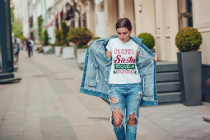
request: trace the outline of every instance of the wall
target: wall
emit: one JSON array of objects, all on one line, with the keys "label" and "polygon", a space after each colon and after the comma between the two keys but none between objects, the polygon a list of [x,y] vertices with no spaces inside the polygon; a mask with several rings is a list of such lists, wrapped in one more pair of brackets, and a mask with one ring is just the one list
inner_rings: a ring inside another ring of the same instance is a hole
[{"label": "wall", "polygon": [[104,18],[105,16],[104,1],[103,1],[99,3],[96,4],[98,5],[95,5],[95,23],[96,27],[94,28],[96,28],[95,32],[95,36],[103,38],[107,37],[106,36],[106,19]]},{"label": "wall", "polygon": [[209,58],[210,48],[209,46],[210,42],[210,10],[209,5],[210,7],[210,1],[208,0],[193,0],[193,23],[195,28],[198,28],[199,32],[201,32],[203,39],[203,40],[200,51],[202,51],[202,63],[205,64],[210,64],[210,56]]},{"label": "wall", "polygon": [[28,0],[22,0],[23,10],[23,26],[24,24],[23,29],[23,36],[27,38],[30,37],[29,27],[29,23],[28,20],[29,22],[29,17],[28,4]]}]

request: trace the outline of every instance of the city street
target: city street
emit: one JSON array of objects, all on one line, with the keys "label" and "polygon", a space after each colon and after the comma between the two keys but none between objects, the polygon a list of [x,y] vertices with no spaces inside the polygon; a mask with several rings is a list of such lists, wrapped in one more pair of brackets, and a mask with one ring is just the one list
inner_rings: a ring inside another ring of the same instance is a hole
[{"label": "city street", "polygon": [[[26,51],[20,51],[18,70],[14,73],[16,77],[21,77],[22,79],[19,83],[3,84],[0,85],[0,140],[116,140],[115,135],[111,125],[109,119],[111,113],[109,104],[101,98],[91,96],[79,93],[79,90],[83,72],[79,68],[76,59],[69,59],[65,60],[61,57],[57,57],[53,54],[47,55],[35,53],[31,58],[28,58]],[[156,107],[141,107],[138,127],[137,140],[210,140],[210,123],[203,121],[202,117],[210,116],[210,104],[203,102],[202,106],[187,107],[180,103],[164,105],[160,105]]]}]

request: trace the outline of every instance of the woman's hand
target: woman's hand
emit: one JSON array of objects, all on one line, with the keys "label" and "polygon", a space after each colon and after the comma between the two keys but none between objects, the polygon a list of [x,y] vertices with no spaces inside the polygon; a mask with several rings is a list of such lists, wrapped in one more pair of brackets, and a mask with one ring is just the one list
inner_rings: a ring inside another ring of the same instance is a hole
[{"label": "woman's hand", "polygon": [[159,60],[159,58],[157,54],[156,53],[152,53],[154,54],[154,59],[157,63]]},{"label": "woman's hand", "polygon": [[87,46],[90,46],[93,41],[94,40],[92,40],[88,42]]}]

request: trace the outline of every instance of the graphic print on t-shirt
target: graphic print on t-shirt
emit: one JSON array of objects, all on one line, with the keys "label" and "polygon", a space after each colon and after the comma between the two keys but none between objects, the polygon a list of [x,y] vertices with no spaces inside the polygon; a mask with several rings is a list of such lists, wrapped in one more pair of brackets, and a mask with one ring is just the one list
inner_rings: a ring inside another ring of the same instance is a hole
[{"label": "graphic print on t-shirt", "polygon": [[136,74],[135,61],[135,60],[132,56],[134,55],[135,57],[135,53],[133,49],[119,49],[115,48],[113,53],[114,53],[116,57],[114,61],[114,66],[113,73],[116,74]]}]

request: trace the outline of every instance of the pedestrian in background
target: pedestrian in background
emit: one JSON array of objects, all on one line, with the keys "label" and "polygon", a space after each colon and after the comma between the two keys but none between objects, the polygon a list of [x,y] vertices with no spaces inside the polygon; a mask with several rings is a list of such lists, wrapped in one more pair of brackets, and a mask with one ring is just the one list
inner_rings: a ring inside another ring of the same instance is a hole
[{"label": "pedestrian in background", "polygon": [[26,49],[28,53],[28,57],[30,58],[31,54],[31,47],[32,45],[29,38],[28,38],[26,42]]},{"label": "pedestrian in background", "polygon": [[30,38],[31,45],[30,49],[31,55],[33,55],[34,43],[35,42],[31,39]]},{"label": "pedestrian in background", "polygon": [[17,40],[17,38],[14,38],[13,44],[13,48],[14,60],[14,64],[18,64],[18,63],[19,57],[18,59],[19,55],[19,50],[20,50],[19,46],[20,44]]},{"label": "pedestrian in background", "polygon": [[[126,18],[120,18],[116,24],[116,28],[117,36],[113,37],[96,40],[92,41],[88,44],[89,48],[87,53],[82,82],[80,92],[90,95],[92,95],[109,99],[111,107],[111,123],[114,129],[115,134],[118,140],[135,140],[136,138],[140,104],[144,105],[151,106],[157,105],[156,80],[156,65],[155,61],[158,61],[158,56],[154,54],[142,43],[142,39],[130,37],[132,30],[132,26],[130,20]],[[126,126],[126,131],[125,128],[125,124]]]}]

